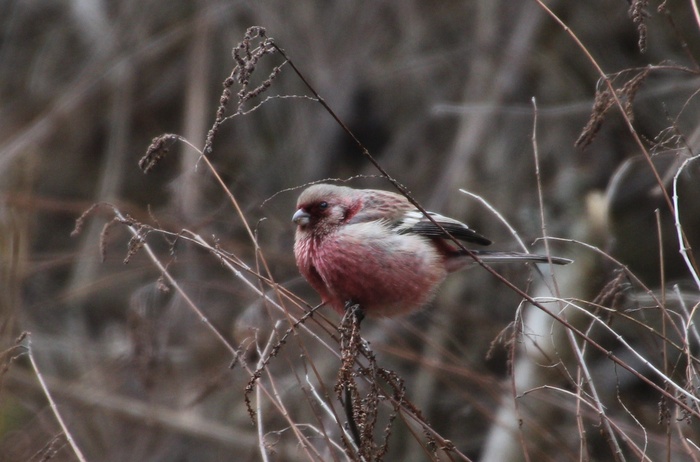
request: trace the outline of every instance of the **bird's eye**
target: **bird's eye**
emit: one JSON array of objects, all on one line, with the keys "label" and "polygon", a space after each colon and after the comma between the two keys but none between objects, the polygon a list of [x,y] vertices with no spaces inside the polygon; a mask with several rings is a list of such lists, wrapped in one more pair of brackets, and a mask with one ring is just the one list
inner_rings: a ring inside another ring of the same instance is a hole
[{"label": "bird's eye", "polygon": [[327,208],[328,207],[328,203],[325,201],[323,201],[318,204],[319,209],[323,210]]}]

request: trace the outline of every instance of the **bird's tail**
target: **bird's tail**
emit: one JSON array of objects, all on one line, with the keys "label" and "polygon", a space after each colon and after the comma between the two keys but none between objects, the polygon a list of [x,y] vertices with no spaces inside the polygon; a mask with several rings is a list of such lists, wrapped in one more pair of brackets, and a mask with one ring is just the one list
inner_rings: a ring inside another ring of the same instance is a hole
[{"label": "bird's tail", "polygon": [[[521,262],[544,263],[550,263],[560,265],[565,265],[573,262],[571,260],[566,258],[536,254],[532,254],[517,252],[500,251],[480,250],[471,251],[485,263],[506,263]],[[467,255],[467,253],[463,251],[458,251],[462,255]]]}]

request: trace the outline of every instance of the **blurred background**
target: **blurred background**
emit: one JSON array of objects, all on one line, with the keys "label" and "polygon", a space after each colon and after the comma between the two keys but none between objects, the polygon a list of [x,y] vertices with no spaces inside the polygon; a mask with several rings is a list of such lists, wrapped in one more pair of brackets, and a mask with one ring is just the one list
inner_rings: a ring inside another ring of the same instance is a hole
[{"label": "blurred background", "polygon": [[[696,385],[685,373],[698,342],[683,343],[683,313],[697,303],[697,288],[679,254],[672,217],[641,148],[616,106],[591,125],[600,128],[587,146],[574,145],[589,121],[598,90],[606,90],[592,61],[536,1],[421,2],[85,1],[27,1],[0,2],[0,337],[3,367],[0,377],[0,460],[75,460],[26,355],[27,339],[16,342],[22,332],[31,332],[31,353],[73,437],[88,461],[345,460],[346,455],[326,442],[337,439],[338,425],[328,424],[303,379],[308,361],[316,367],[330,406],[339,406],[333,390],[340,362],[333,353],[303,331],[274,358],[260,383],[277,384],[277,397],[319,451],[307,453],[278,408],[261,396],[260,419],[253,425],[243,398],[251,372],[239,366],[230,369],[232,354],[173,289],[164,290],[160,271],[142,250],[124,264],[130,233],[120,224],[104,227],[115,215],[109,207],[98,208],[72,238],[76,219],[94,203],[109,202],[138,221],[174,233],[186,228],[258,269],[265,260],[273,279],[314,305],[319,299],[297,273],[292,252],[294,203],[302,185],[314,181],[365,175],[350,186],[392,189],[322,106],[306,98],[272,98],[254,111],[227,120],[218,131],[209,158],[257,235],[259,253],[227,195],[194,150],[174,142],[167,157],[148,175],[137,167],[153,137],[176,132],[200,149],[214,121],[223,83],[235,65],[230,53],[250,26],[262,26],[381,165],[427,208],[461,219],[494,241],[499,250],[519,249],[514,237],[492,212],[460,188],[481,196],[505,217],[532,251],[544,252],[542,217],[548,235],[585,242],[615,257],[640,279],[633,279],[602,254],[572,242],[551,242],[551,252],[577,261],[556,273],[555,284],[526,266],[497,267],[498,272],[530,293],[591,301],[628,317],[608,319],[651,362],[693,393]],[[546,385],[575,393],[580,362],[569,366],[571,338],[484,270],[475,268],[450,277],[434,302],[422,312],[397,320],[368,320],[362,327],[382,367],[396,371],[405,381],[407,396],[434,430],[471,460],[640,460],[640,453],[652,460],[699,460],[697,419],[682,420],[669,400],[591,349],[585,358],[622,448],[617,454],[594,409],[579,404],[581,399],[545,390]],[[576,35],[619,90],[651,65],[659,65],[620,93],[642,144],[652,155],[668,191],[681,164],[698,149],[700,28],[688,2],[591,1],[547,3]],[[146,241],[198,308],[229,343],[244,350],[253,369],[277,319],[288,321],[204,249],[155,232]],[[689,163],[678,179],[683,222],[689,242],[700,244],[697,164]],[[422,440],[399,421],[389,439],[388,460],[441,460]],[[311,95],[287,64],[267,92],[244,107],[249,109],[271,95]],[[573,314],[571,318],[613,352],[621,346],[612,335]],[[272,54],[261,59],[255,79],[263,80],[284,58]],[[649,368],[623,350],[618,354],[645,375]],[[658,299],[682,328],[667,327]],[[543,208],[539,202],[534,145],[537,149]],[[273,295],[272,288],[247,275],[254,287]],[[320,436],[300,424],[329,429]],[[340,318],[326,310],[331,326]]]}]

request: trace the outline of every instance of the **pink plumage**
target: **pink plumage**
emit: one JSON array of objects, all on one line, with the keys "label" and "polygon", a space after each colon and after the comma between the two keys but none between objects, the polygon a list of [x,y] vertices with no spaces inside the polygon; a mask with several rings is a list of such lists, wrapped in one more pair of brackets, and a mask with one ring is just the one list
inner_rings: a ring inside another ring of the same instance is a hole
[{"label": "pink plumage", "polygon": [[[473,260],[450,241],[448,236],[421,213],[402,195],[382,190],[363,190],[327,184],[317,184],[306,189],[299,197],[293,220],[297,225],[294,249],[297,264],[301,273],[321,296],[323,301],[343,314],[347,302],[360,305],[366,314],[373,317],[387,317],[410,313],[420,308],[430,301],[435,291],[449,273],[465,267]],[[487,246],[491,242],[461,222],[430,212],[433,219],[444,227],[454,238]],[[511,252],[489,252],[475,251],[482,260],[490,262],[510,262],[514,261],[568,263],[567,259]]]}]

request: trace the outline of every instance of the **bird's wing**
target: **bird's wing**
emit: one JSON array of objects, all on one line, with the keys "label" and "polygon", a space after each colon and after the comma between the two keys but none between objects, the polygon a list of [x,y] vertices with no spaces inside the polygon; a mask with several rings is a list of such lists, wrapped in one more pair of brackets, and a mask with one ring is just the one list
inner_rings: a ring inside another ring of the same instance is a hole
[{"label": "bird's wing", "polygon": [[394,229],[400,234],[412,233],[434,238],[449,238],[445,231],[457,239],[482,245],[490,245],[491,241],[470,228],[465,224],[456,220],[432,212],[428,212],[432,219],[444,229],[442,229],[431,221],[421,212],[417,210],[412,210],[403,214],[402,218],[394,223]]},{"label": "bird's wing", "polygon": [[403,234],[411,233],[433,238],[449,239],[446,231],[455,238],[464,241],[484,245],[490,245],[491,241],[470,228],[464,223],[433,212],[427,212],[444,230],[429,220],[422,212],[418,210],[402,195],[387,191],[377,190],[367,190],[362,205],[353,216],[348,219],[347,224],[353,224],[381,220],[398,233]]},{"label": "bird's wing", "polygon": [[348,220],[346,224],[352,224],[383,220],[389,222],[397,221],[408,211],[414,209],[413,205],[402,195],[387,191],[377,190],[365,190],[363,196],[361,205]]}]

